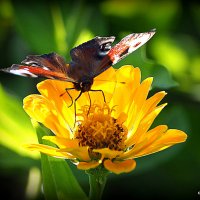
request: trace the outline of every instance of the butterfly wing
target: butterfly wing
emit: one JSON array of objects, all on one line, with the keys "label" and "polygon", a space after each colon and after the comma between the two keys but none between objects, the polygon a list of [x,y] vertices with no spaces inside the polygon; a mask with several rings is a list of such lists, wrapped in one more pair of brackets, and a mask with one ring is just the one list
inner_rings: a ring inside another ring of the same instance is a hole
[{"label": "butterfly wing", "polygon": [[152,38],[152,37],[155,33],[155,29],[148,32],[140,33],[133,33],[125,37],[118,43],[108,51],[108,52],[103,58],[100,64],[96,67],[94,72],[95,76],[99,75],[101,73],[124,58],[137,49],[143,45],[150,39]]},{"label": "butterfly wing", "polygon": [[116,37],[110,36],[112,37],[98,37],[98,36],[74,48],[70,51],[70,53],[72,60],[70,63],[70,67],[67,71],[68,75],[78,82],[83,82],[85,81],[81,79],[88,78],[92,78],[96,76],[96,70],[101,64],[102,60],[107,54],[111,48],[111,44],[112,44],[115,38]]},{"label": "butterfly wing", "polygon": [[15,64],[8,68],[0,70],[7,72],[23,76],[34,77],[42,77],[61,80],[65,81],[76,82],[84,82],[95,77],[137,49],[144,44],[155,34],[155,30],[143,33],[134,33],[129,35],[124,38],[117,44],[113,47],[110,46],[114,41],[116,37],[97,37],[78,46],[72,49],[70,53],[72,60],[70,64],[66,65],[64,59],[56,53],[45,54],[41,55],[33,55],[27,56],[21,65]]},{"label": "butterfly wing", "polygon": [[74,82],[72,81],[74,80],[67,76],[67,70],[69,66],[65,64],[65,62],[63,58],[57,54],[55,53],[49,53],[51,54],[35,55],[30,55],[26,57],[26,59],[21,62],[21,65],[15,64],[13,64],[10,68],[2,69],[0,70],[10,73],[22,76],[33,77],[33,78],[38,77],[42,77],[67,81]]}]

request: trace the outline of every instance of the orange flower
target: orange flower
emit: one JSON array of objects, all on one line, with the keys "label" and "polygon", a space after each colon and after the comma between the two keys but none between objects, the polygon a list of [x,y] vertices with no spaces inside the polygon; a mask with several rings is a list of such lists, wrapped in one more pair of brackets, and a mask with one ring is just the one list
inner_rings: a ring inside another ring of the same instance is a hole
[{"label": "orange flower", "polygon": [[[102,165],[108,170],[117,174],[124,172],[129,172],[136,167],[135,158],[154,153],[165,149],[175,144],[186,141],[187,135],[182,131],[174,129],[170,129],[165,125],[160,125],[150,129],[154,120],[167,103],[158,105],[166,94],[164,91],[159,92],[151,97],[147,98],[153,78],[148,78],[141,82],[141,73],[139,69],[131,66],[124,66],[116,71],[112,68],[109,69],[95,78],[92,89],[103,89],[106,100],[105,104],[102,92],[89,92],[92,102],[90,106],[89,96],[87,92],[83,93],[80,98],[76,101],[76,107],[77,117],[76,125],[74,128],[74,106],[68,107],[71,103],[71,99],[67,93],[61,96],[65,89],[72,87],[72,83],[53,80],[45,80],[37,85],[40,95],[35,94],[28,96],[24,99],[24,108],[30,117],[43,124],[53,132],[56,136],[44,136],[43,139],[48,140],[56,144],[57,148],[41,144],[30,144],[26,146],[32,150],[37,150],[48,155],[72,160],[76,164],[79,169],[86,170]],[[70,94],[73,100],[78,96],[79,92],[74,90],[69,90]]]}]

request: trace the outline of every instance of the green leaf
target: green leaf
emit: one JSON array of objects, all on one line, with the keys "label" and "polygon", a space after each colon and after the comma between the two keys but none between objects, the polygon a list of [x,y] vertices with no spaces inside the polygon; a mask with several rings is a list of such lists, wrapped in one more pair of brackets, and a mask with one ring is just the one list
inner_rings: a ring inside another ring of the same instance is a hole
[{"label": "green leaf", "polygon": [[[66,56],[67,60],[71,59],[69,55],[69,51],[74,47],[94,37],[94,33],[100,35],[106,32],[105,23],[97,7],[87,6],[81,1],[70,2],[50,2],[47,4],[44,2],[30,1],[28,6],[32,9],[28,9],[24,4],[14,3],[13,1],[13,8],[15,15],[15,25],[17,30],[33,51],[42,54],[54,51],[64,56]],[[95,25],[98,24],[98,27]]]},{"label": "green leaf", "polygon": [[38,2],[36,1],[30,1],[29,4],[29,8],[32,8],[27,10],[27,6],[23,3],[15,2],[13,2],[13,6],[15,17],[15,24],[17,29],[20,33],[23,38],[31,47],[33,51],[43,54],[52,51],[56,51],[57,49],[53,22],[51,14],[50,5],[52,4],[47,4],[43,1]]},{"label": "green leaf", "polygon": [[[62,159],[52,157],[42,154],[41,155],[42,170],[43,184],[45,196],[47,200],[86,200],[87,198],[85,194],[79,185],[66,161]],[[45,135],[49,135],[50,131],[44,127],[41,126],[36,122],[33,123],[36,129],[38,137],[39,143],[41,143],[52,146],[52,143],[51,143],[47,141],[43,141],[42,138]]]}]

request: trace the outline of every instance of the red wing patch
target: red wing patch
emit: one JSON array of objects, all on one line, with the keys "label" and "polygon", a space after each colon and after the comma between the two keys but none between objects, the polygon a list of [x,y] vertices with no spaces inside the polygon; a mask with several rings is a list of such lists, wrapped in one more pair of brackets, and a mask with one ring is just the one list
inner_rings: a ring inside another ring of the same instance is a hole
[{"label": "red wing patch", "polygon": [[32,66],[20,65],[15,64],[8,68],[2,70],[13,74],[23,76],[35,78],[40,77],[44,77],[48,78],[61,80],[66,81],[71,81],[64,73],[58,72],[54,72],[47,69],[46,69],[39,67]]}]

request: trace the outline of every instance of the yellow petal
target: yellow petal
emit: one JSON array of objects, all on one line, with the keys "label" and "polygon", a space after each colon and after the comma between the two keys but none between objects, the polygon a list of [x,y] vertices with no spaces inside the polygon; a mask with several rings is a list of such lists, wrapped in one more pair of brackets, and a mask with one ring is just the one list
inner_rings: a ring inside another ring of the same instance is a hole
[{"label": "yellow petal", "polygon": [[50,156],[61,158],[68,159],[72,159],[76,158],[71,155],[65,152],[58,152],[58,149],[50,146],[39,144],[27,144],[29,145],[25,145],[23,146],[30,150],[34,150],[39,151],[42,153],[46,154]]},{"label": "yellow petal", "polygon": [[138,113],[140,113],[143,106],[145,102],[151,86],[153,80],[154,79],[150,77],[150,78],[145,79],[141,84],[136,90],[133,97],[132,98],[131,103],[127,111],[128,111],[128,118],[126,123],[124,124],[127,125],[128,130],[129,129],[131,129],[131,126],[135,126],[135,121],[139,119],[140,119]]},{"label": "yellow petal", "polygon": [[146,100],[146,101],[142,109],[143,109],[144,114],[146,114],[152,111],[157,106],[167,93],[165,91],[161,91],[157,93],[152,96]]},{"label": "yellow petal", "polygon": [[183,131],[178,130],[174,129],[170,129],[166,131],[166,126],[162,125],[160,125],[151,130],[145,134],[147,136],[144,136],[142,141],[137,144],[130,150],[126,152],[121,156],[120,157],[121,159],[136,158],[154,153],[165,149],[175,144],[183,142],[186,140],[187,136]]},{"label": "yellow petal", "polygon": [[117,161],[105,160],[104,163],[104,167],[108,170],[116,174],[125,173],[127,173],[135,169],[136,165],[136,164],[135,160],[129,159],[131,160]]},{"label": "yellow petal", "polygon": [[88,152],[88,148],[86,145],[85,147],[69,148],[63,148],[57,151],[62,152],[66,152],[72,155],[81,161],[90,161],[91,159]]},{"label": "yellow petal", "polygon": [[115,108],[114,117],[118,118],[119,113],[123,112],[127,113],[129,107],[131,102],[132,102],[132,97],[135,91],[136,87],[138,87],[140,78],[140,72],[136,67],[136,69],[132,66],[123,66],[116,71],[117,81],[113,95],[113,96],[110,102],[110,107],[115,106],[117,106]]},{"label": "yellow petal", "polygon": [[[140,84],[141,77],[141,73],[139,68],[134,68],[134,67],[130,65],[126,65],[121,67],[116,71],[117,80],[120,84],[120,82],[125,82],[125,84],[129,87],[130,87],[131,90],[133,90],[139,86]],[[134,81],[134,85],[130,85],[133,83]]]},{"label": "yellow petal", "polygon": [[94,79],[93,87],[95,87],[95,88],[99,86],[101,87],[101,86],[105,84],[109,85],[109,83],[113,81],[114,83],[116,80],[116,72],[115,74],[116,70],[112,67],[108,68],[107,70],[100,74],[96,77]]},{"label": "yellow petal", "polygon": [[78,169],[84,170],[88,170],[92,168],[95,168],[101,164],[101,162],[96,161],[92,161],[90,162],[79,162],[77,166]]},{"label": "yellow petal", "polygon": [[[148,115],[156,109],[156,107],[161,100],[163,99],[166,94],[166,92],[162,91],[163,92],[159,92],[154,95],[145,101],[140,110],[138,108],[137,118],[134,118],[138,121],[137,122],[141,121],[144,117]],[[127,125],[129,129],[131,129],[132,123],[131,125],[127,119]],[[131,119],[131,116],[130,117]],[[135,127],[135,124],[134,125]]]},{"label": "yellow petal", "polygon": [[138,139],[140,137],[141,138],[137,140],[135,140],[136,142],[134,143],[134,147],[127,151],[123,153],[120,157],[120,159],[126,159],[135,158],[135,153],[136,155],[138,151],[139,152],[142,149],[144,149],[145,145],[149,144],[150,138],[152,136],[156,139],[155,137],[160,137],[164,134],[163,133],[167,131],[168,127],[165,125],[160,125],[156,127],[147,132],[141,132],[142,136],[141,137],[139,136],[139,132],[138,135]]},{"label": "yellow petal", "polygon": [[[73,98],[74,100],[79,93],[79,92],[75,90],[70,90],[69,92],[70,96],[67,94],[65,89],[68,88],[73,88],[74,86],[70,83],[64,81],[52,80],[48,79],[44,81],[43,81],[38,84],[37,85],[38,90],[53,106],[57,113],[59,113],[58,117],[63,118],[68,126],[71,128],[73,128],[74,124],[74,106],[69,106],[72,104],[72,100]],[[71,95],[72,99],[70,98]]]},{"label": "yellow petal", "polygon": [[137,142],[138,138],[139,138],[148,131],[148,130],[154,121],[155,119],[162,110],[167,104],[166,103],[157,107],[141,120],[141,119],[139,116],[138,118],[133,125],[132,129],[130,129],[127,140],[126,139],[125,143],[128,147],[131,146]]},{"label": "yellow petal", "polygon": [[183,142],[187,139],[187,134],[186,134],[182,131],[174,129],[169,129],[164,135],[150,145],[149,144],[148,148],[147,148],[135,155],[135,157],[139,157],[151,154],[165,149],[175,144],[177,144]]},{"label": "yellow petal", "polygon": [[[63,81],[51,80],[45,80],[37,85],[38,89],[42,95],[48,99],[54,106],[57,113],[59,113],[58,117],[59,117],[63,118],[65,122],[65,126],[69,126],[69,130],[74,128],[75,118],[75,112],[78,112],[78,111],[82,106],[86,105],[90,105],[89,97],[87,92],[84,92],[76,102],[76,111],[75,111],[74,100],[79,96],[80,92],[74,89],[70,90],[69,89],[67,94],[66,89],[73,88],[74,88],[74,84]],[[78,121],[79,117],[77,117]]]},{"label": "yellow petal", "polygon": [[[113,93],[115,89],[116,81],[116,76],[115,69],[112,67],[111,67],[96,77],[94,78],[94,82],[91,89],[94,90],[102,90],[105,96],[106,100],[106,102],[110,102],[110,100],[112,97]],[[102,104],[103,98],[102,93],[100,92],[90,91],[90,95],[91,95],[92,102]]]},{"label": "yellow petal", "polygon": [[67,138],[70,138],[70,133],[68,129],[69,129],[65,120],[59,112],[58,113],[56,109],[54,106],[49,100],[44,97],[40,95],[30,95],[25,98],[24,99],[24,109],[30,117],[43,124],[48,128],[54,132],[54,134]]},{"label": "yellow petal", "polygon": [[187,138],[187,134],[180,130],[174,129],[169,129],[158,142],[158,145],[160,142],[160,144],[164,143],[168,145],[174,144],[177,143],[186,141]]},{"label": "yellow petal", "polygon": [[79,147],[79,141],[76,139],[68,139],[55,136],[44,136],[41,138],[52,142],[58,146],[60,148],[75,148]]},{"label": "yellow petal", "polygon": [[[44,96],[50,99],[57,99],[60,95],[60,94],[64,93],[66,88],[73,88],[73,84],[70,82],[60,81],[56,80],[46,79],[46,80],[41,82],[37,84],[38,91]],[[69,98],[68,100],[70,100]]]}]

